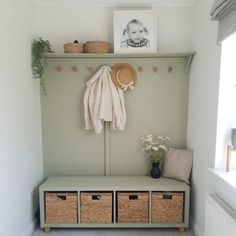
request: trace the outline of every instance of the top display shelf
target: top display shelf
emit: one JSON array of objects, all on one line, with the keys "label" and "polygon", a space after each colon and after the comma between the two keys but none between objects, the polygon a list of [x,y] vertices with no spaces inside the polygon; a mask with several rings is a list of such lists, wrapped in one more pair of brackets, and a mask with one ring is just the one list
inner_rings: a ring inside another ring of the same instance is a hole
[{"label": "top display shelf", "polygon": [[188,53],[183,53],[163,54],[121,54],[107,53],[103,54],[83,53],[46,53],[44,54],[47,60],[62,60],[60,59],[67,60],[91,60],[95,61],[100,60],[98,61],[107,60],[123,60],[142,61],[152,61],[158,59],[168,59],[181,58],[185,60],[186,66],[186,71],[189,72],[190,70],[192,61],[195,54],[195,52],[186,52]]},{"label": "top display shelf", "polygon": [[146,59],[165,58],[184,58],[188,59],[193,57],[195,53],[193,52],[186,52],[188,53],[184,53],[164,54],[121,54],[107,53],[103,54],[83,53],[45,53],[46,58],[51,59],[51,58],[60,59],[114,59],[128,59],[126,58],[135,59]]}]

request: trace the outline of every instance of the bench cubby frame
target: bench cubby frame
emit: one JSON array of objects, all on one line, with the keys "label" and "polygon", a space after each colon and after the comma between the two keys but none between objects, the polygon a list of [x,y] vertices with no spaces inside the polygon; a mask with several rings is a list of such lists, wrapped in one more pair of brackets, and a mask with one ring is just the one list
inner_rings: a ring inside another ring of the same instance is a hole
[{"label": "bench cubby frame", "polygon": [[[148,176],[72,176],[67,176],[65,177],[50,177],[39,187],[40,209],[40,226],[48,232],[52,228],[167,228],[171,227],[178,228],[182,233],[189,225],[189,202],[190,188],[186,183],[167,178],[154,179]],[[110,191],[113,192],[113,223],[109,224],[84,224],[80,223],[80,192],[85,192],[83,191],[98,192]],[[74,224],[45,224],[45,192],[71,192],[78,192],[78,223]],[[116,222],[116,197],[114,197],[118,191],[141,192],[145,191],[149,192],[149,223],[144,223],[140,224],[134,223],[125,224]],[[151,206],[152,208],[151,196],[152,192],[183,192],[184,196],[183,223],[165,223],[157,224],[152,223],[151,214]]]}]

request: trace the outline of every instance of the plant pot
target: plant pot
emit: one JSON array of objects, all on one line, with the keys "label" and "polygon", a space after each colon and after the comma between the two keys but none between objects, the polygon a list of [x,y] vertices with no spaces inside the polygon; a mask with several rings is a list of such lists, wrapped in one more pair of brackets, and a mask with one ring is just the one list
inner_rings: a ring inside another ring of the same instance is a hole
[{"label": "plant pot", "polygon": [[159,162],[157,163],[152,163],[151,176],[153,178],[160,178],[161,177],[161,173],[160,164]]}]

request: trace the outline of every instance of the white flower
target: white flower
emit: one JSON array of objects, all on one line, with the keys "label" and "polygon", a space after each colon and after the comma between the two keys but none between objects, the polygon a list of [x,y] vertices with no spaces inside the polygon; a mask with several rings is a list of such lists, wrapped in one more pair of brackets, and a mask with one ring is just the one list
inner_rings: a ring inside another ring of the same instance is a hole
[{"label": "white flower", "polygon": [[151,135],[153,134],[149,134],[140,138],[140,141],[143,142],[143,147],[141,150],[142,152],[146,152],[151,162],[155,162],[160,161],[163,157],[163,150],[164,152],[168,150],[168,142],[170,139],[169,137],[165,136],[166,137]]},{"label": "white flower", "polygon": [[152,142],[152,141],[155,137],[155,136],[150,134],[145,136],[144,136],[140,138],[141,141],[146,142]]},{"label": "white flower", "polygon": [[159,148],[164,149],[166,151],[167,151],[167,147],[163,145],[160,145]]},{"label": "white flower", "polygon": [[152,147],[152,145],[146,145],[145,148],[146,150],[150,150]]},{"label": "white flower", "polygon": [[155,145],[159,145],[161,143],[157,142],[153,142],[150,144]]}]

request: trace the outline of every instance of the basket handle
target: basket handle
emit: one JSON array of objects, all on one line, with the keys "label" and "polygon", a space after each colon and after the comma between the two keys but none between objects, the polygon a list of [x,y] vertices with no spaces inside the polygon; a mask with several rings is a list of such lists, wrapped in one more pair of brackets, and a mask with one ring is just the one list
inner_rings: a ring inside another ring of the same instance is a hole
[{"label": "basket handle", "polygon": [[101,199],[101,195],[92,195],[92,200],[100,200]]},{"label": "basket handle", "polygon": [[66,200],[67,198],[67,196],[63,195],[57,195],[57,199],[60,200]]},{"label": "basket handle", "polygon": [[172,200],[172,195],[170,194],[163,194],[163,199],[168,200]]},{"label": "basket handle", "polygon": [[138,199],[138,195],[129,195],[129,200],[137,200]]}]

